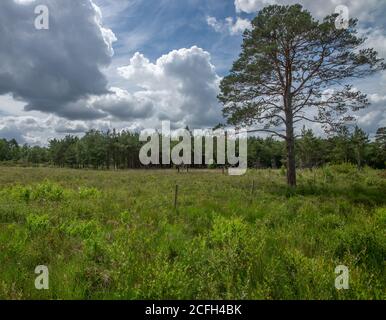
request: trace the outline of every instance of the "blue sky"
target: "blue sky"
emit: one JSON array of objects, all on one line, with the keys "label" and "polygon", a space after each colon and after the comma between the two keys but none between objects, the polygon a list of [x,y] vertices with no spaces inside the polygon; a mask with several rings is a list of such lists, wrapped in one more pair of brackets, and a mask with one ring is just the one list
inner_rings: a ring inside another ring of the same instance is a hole
[{"label": "blue sky", "polygon": [[185,1],[173,0],[120,1],[124,4],[117,4],[115,8],[111,6],[112,1],[98,0],[96,2],[106,13],[105,23],[113,30],[118,39],[114,46],[116,59],[123,59],[139,51],[151,60],[155,60],[161,56],[173,50],[191,47],[195,45],[211,53],[212,61],[219,75],[223,76],[228,72],[233,61],[237,58],[242,41],[241,32],[235,35],[216,32],[207,22],[207,16],[215,17],[221,21],[229,17],[253,18],[253,14],[240,12],[236,14],[234,0],[189,0]]},{"label": "blue sky", "polygon": [[[22,143],[45,144],[49,138],[58,137],[67,134],[81,134],[92,128],[104,130],[108,128],[136,129],[159,127],[162,120],[171,120],[173,127],[210,127],[224,121],[217,98],[221,78],[226,75],[239,54],[242,41],[242,32],[250,26],[250,20],[267,4],[289,4],[300,3],[318,19],[333,13],[338,4],[346,5],[351,17],[359,18],[359,33],[368,37],[366,47],[373,47],[386,59],[386,0],[326,0],[322,1],[308,0],[76,0],[0,0],[0,56],[2,60],[0,67],[0,137],[15,138]],[[386,72],[354,83],[355,87],[367,93],[372,104],[371,108],[358,114],[358,124],[372,135],[379,126],[386,126]],[[33,26],[35,17],[34,8],[40,4],[47,5],[50,17],[50,30],[36,30]],[[318,133],[320,128],[313,127]]]},{"label": "blue sky", "polygon": [[[209,51],[221,53],[220,47],[224,46],[227,52],[237,50],[232,50],[232,46],[239,46],[241,37],[222,37],[209,26],[206,20],[207,16],[214,16],[221,19],[236,15],[233,0],[220,1],[216,0],[201,1],[203,0],[192,0],[188,1],[174,0],[151,1],[135,1],[120,13],[106,19],[106,24],[112,28],[118,39],[115,45],[117,55],[126,55],[139,50],[152,59],[157,59],[160,55],[165,54],[174,49],[186,48],[195,45]],[[104,0],[99,0],[95,2],[100,4],[102,9],[108,7],[109,3]],[[141,41],[130,43],[126,41],[128,36],[142,40]]]}]

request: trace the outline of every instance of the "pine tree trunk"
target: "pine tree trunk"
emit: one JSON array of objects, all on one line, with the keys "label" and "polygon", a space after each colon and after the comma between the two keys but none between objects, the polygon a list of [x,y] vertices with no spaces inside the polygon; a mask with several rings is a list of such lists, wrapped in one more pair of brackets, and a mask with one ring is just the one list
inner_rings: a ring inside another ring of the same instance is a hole
[{"label": "pine tree trunk", "polygon": [[296,170],[295,149],[295,142],[293,136],[288,138],[287,143],[287,181],[288,185],[292,187],[296,187],[297,183],[296,174]]},{"label": "pine tree trunk", "polygon": [[288,185],[292,187],[296,187],[297,183],[296,170],[295,145],[295,141],[293,125],[293,117],[291,107],[291,102],[288,98],[287,103],[288,109],[287,107],[286,122],[286,136],[287,158],[287,181]]}]

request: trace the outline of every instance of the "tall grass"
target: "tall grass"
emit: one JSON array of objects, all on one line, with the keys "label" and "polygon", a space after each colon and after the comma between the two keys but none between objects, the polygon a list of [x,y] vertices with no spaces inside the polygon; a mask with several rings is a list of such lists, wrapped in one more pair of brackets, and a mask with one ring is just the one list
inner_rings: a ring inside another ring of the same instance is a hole
[{"label": "tall grass", "polygon": [[[384,172],[367,169],[360,171],[349,165],[327,167],[315,171],[306,170],[299,173],[299,187],[295,190],[286,188],[284,176],[280,170],[252,170],[244,177],[228,177],[217,171],[194,171],[178,174],[173,171],[136,171],[106,172],[40,168],[0,168],[0,299],[314,299],[385,299],[386,217],[386,181]],[[50,273],[50,290],[35,290],[35,268],[38,264],[48,266]],[[339,291],[335,288],[335,267],[344,264],[350,269],[350,289]],[[175,184],[179,185],[178,210],[173,209]]]}]

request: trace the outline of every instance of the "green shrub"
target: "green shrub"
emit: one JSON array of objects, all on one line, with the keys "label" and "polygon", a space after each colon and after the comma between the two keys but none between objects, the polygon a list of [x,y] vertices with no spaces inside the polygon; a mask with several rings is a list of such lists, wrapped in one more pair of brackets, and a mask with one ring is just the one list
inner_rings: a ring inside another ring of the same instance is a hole
[{"label": "green shrub", "polygon": [[49,215],[43,215],[29,214],[26,219],[26,223],[28,230],[32,233],[38,233],[42,232],[47,231],[50,225]]},{"label": "green shrub", "polygon": [[64,197],[64,189],[60,186],[47,180],[47,181],[37,185],[34,189],[33,187],[32,195],[32,199],[34,200],[47,201],[61,201]]},{"label": "green shrub", "polygon": [[332,168],[329,166],[327,165],[323,167],[322,170],[324,177],[325,182],[327,183],[331,183],[333,182],[335,177]]},{"label": "green shrub", "polygon": [[129,222],[131,218],[131,214],[130,211],[126,210],[120,213],[120,219],[122,223],[127,223]]},{"label": "green shrub", "polygon": [[91,187],[92,188],[84,187],[80,187],[78,192],[81,199],[96,198],[100,198],[101,194],[101,193],[97,188]]},{"label": "green shrub", "polygon": [[386,207],[382,207],[384,208],[378,208],[375,213],[376,221],[377,224],[379,224],[379,228],[385,228],[383,229],[386,234]]},{"label": "green shrub", "polygon": [[357,173],[358,171],[358,167],[350,163],[343,163],[341,164],[333,165],[329,166],[331,170],[337,173],[342,174],[350,174]]},{"label": "green shrub", "polygon": [[32,188],[28,186],[15,186],[10,189],[10,193],[13,198],[17,200],[20,200],[28,202],[31,198],[32,192]]},{"label": "green shrub", "polygon": [[383,269],[386,255],[386,242],[385,237],[374,229],[362,229],[354,228],[341,232],[340,241],[337,246],[335,252],[337,256],[342,259],[346,255],[350,255],[354,256],[358,264],[364,264],[368,267],[379,269],[379,268]]},{"label": "green shrub", "polygon": [[91,220],[86,222],[80,221],[71,221],[61,225],[60,230],[65,234],[72,237],[78,237],[78,236],[84,239],[88,239],[96,235],[100,232],[100,228],[99,224],[95,221]]},{"label": "green shrub", "polygon": [[216,244],[223,245],[227,245],[225,244],[231,245],[235,244],[236,245],[241,242],[247,240],[245,239],[247,232],[247,226],[242,219],[238,218],[234,218],[228,219],[220,216],[214,217],[213,228],[210,234],[210,239]]}]

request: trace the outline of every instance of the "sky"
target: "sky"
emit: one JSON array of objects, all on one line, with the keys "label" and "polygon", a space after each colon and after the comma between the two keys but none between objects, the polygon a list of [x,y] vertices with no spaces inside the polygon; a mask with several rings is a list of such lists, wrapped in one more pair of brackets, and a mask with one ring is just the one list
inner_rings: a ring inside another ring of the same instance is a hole
[{"label": "sky", "polygon": [[[366,46],[375,48],[381,57],[386,58],[386,0],[282,0],[31,0],[0,0],[0,138],[16,138],[19,143],[45,145],[49,139],[69,134],[80,135],[91,129],[106,130],[110,128],[135,130],[160,127],[163,120],[169,120],[174,128],[195,128],[212,127],[225,121],[222,116],[221,107],[217,99],[221,78],[227,74],[241,50],[242,34],[258,11],[268,4],[289,4],[300,3],[318,19],[332,13],[338,5],[347,5],[350,16],[359,19],[359,33],[368,37]],[[386,71],[370,78],[354,82],[354,86],[367,94],[372,105],[358,114],[358,124],[372,136],[378,128],[386,125]],[[49,10],[49,30],[37,30],[34,25],[37,15],[34,11],[37,5],[46,5]]]}]

